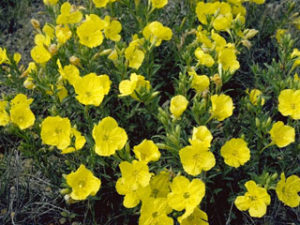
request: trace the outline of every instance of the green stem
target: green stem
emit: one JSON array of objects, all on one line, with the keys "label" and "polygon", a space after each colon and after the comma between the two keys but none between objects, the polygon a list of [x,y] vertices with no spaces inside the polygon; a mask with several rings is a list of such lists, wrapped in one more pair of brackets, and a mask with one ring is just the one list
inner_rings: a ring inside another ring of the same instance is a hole
[{"label": "green stem", "polygon": [[213,119],[213,118],[212,114],[209,118],[204,124],[205,125]]},{"label": "green stem", "polygon": [[275,144],[272,142],[270,143],[263,148],[259,151],[259,155],[267,148]]},{"label": "green stem", "polygon": [[88,123],[89,128],[91,128],[92,122],[91,117],[89,115],[89,105],[85,105],[84,112],[84,117],[85,119]]}]

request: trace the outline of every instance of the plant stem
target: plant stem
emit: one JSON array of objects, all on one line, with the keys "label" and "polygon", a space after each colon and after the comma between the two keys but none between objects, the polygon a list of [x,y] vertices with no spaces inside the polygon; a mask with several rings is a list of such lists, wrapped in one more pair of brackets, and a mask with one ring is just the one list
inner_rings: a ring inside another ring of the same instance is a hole
[{"label": "plant stem", "polygon": [[267,148],[275,144],[272,142],[271,143],[267,145],[259,151],[259,155]]}]

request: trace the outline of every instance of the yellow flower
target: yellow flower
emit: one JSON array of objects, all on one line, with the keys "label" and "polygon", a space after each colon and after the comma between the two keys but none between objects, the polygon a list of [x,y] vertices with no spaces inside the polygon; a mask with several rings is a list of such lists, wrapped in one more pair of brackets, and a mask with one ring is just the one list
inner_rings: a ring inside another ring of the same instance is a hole
[{"label": "yellow flower", "polygon": [[188,101],[183,95],[177,95],[171,99],[170,107],[170,111],[173,115],[175,118],[179,118],[186,109],[188,105],[189,102]]},{"label": "yellow flower", "polygon": [[71,38],[72,34],[72,33],[68,26],[62,27],[64,26],[56,26],[55,29],[55,34],[58,41],[58,43],[63,44],[65,43]]},{"label": "yellow flower", "polygon": [[202,30],[202,27],[200,26],[198,26],[196,34],[197,40],[199,42],[203,44],[202,47],[204,48],[211,49],[213,46],[213,44],[208,35],[208,32],[206,30]]},{"label": "yellow flower", "polygon": [[270,131],[269,132],[271,136],[272,142],[278,146],[280,148],[282,148],[294,142],[295,140],[295,130],[293,127],[286,125],[281,121],[277,121],[279,122],[274,123]]},{"label": "yellow flower", "polygon": [[232,14],[230,13],[228,13],[224,15],[222,14],[218,15],[214,20],[213,23],[214,30],[215,29],[218,31],[224,31],[228,29],[230,29],[232,21],[233,17],[232,19]]},{"label": "yellow flower", "polygon": [[77,66],[81,66],[80,58],[79,58],[74,55],[73,54],[70,58],[69,56],[69,61],[72,65]]},{"label": "yellow flower", "polygon": [[23,130],[30,127],[34,124],[35,118],[34,114],[32,112],[29,107],[29,105],[23,104],[16,104],[18,105],[13,105],[10,110],[10,116],[11,122],[15,124],[22,130]]},{"label": "yellow flower", "polygon": [[180,222],[180,225],[209,225],[208,221],[208,217],[206,213],[197,207],[196,207],[193,213],[189,216]]},{"label": "yellow flower", "polygon": [[152,140],[149,140],[145,139],[138,145],[134,146],[133,151],[135,154],[136,158],[140,161],[144,161],[147,163],[151,161],[157,161],[160,157],[161,154],[160,153],[158,148]]},{"label": "yellow flower", "polygon": [[222,121],[227,118],[231,116],[233,112],[234,107],[233,104],[231,97],[224,94],[220,94],[222,95],[215,95],[211,96],[212,107],[211,110],[211,116],[219,121]]},{"label": "yellow flower", "polygon": [[198,92],[202,92],[208,89],[210,84],[209,78],[205,75],[194,75],[192,80],[191,87],[195,89],[197,93]]},{"label": "yellow flower", "polygon": [[170,173],[166,171],[162,170],[159,174],[152,177],[150,181],[151,192],[150,196],[154,198],[167,198],[168,193],[170,192],[170,187],[169,189],[170,183]]},{"label": "yellow flower", "polygon": [[47,36],[52,40],[54,37],[54,33],[55,31],[53,27],[46,23],[43,28],[42,30],[46,35]]},{"label": "yellow flower", "polygon": [[34,38],[34,41],[37,46],[42,46],[49,47],[51,43],[51,39],[50,36],[41,34],[39,33],[40,34],[36,34]]},{"label": "yellow flower", "polygon": [[257,4],[264,4],[265,2],[265,0],[250,0],[248,1],[253,2]]},{"label": "yellow flower", "polygon": [[292,119],[299,120],[300,118],[300,90],[299,90],[286,89],[281,91],[279,96],[278,99],[279,102],[278,109],[282,115],[287,116],[291,116]]},{"label": "yellow flower", "polygon": [[13,58],[16,64],[18,64],[20,61],[22,57],[22,55],[20,53],[16,52],[15,54],[14,52]]},{"label": "yellow flower", "polygon": [[145,187],[143,187],[139,185],[136,186],[132,183],[130,183],[122,177],[118,179],[116,183],[116,189],[119,195],[125,195],[124,198],[123,203],[124,207],[128,208],[132,208],[137,206],[140,202],[142,200],[149,196],[151,190],[150,189],[149,185]]},{"label": "yellow flower", "polygon": [[49,52],[44,46],[40,45],[36,45],[31,51],[31,56],[33,60],[37,63],[42,64],[48,62],[51,58],[51,54]]},{"label": "yellow flower", "polygon": [[24,77],[29,75],[30,73],[38,71],[37,70],[37,68],[35,63],[34,62],[30,62],[28,65],[27,69],[23,72],[21,76]]},{"label": "yellow flower", "polygon": [[206,126],[201,126],[197,127],[194,127],[193,130],[192,138],[188,140],[193,146],[193,143],[198,143],[206,147],[210,147],[211,146],[211,142],[213,138],[212,134],[211,133]]},{"label": "yellow flower", "polygon": [[18,94],[11,100],[10,104],[13,106],[19,105],[22,104],[27,106],[28,108],[30,105],[33,101],[33,99],[31,98],[28,99],[26,95],[22,94]]},{"label": "yellow flower", "polygon": [[126,161],[121,162],[119,165],[120,170],[122,175],[123,181],[124,182],[128,185],[130,186],[131,190],[137,190],[139,186],[144,187],[148,186],[150,181],[151,175],[149,172],[149,169],[146,162],[133,160],[132,163],[130,163]]},{"label": "yellow flower", "polygon": [[291,69],[291,71],[293,70],[300,65],[300,53],[299,49],[295,48],[294,47],[293,51],[290,56],[292,60],[293,58],[294,60],[294,61],[293,65]]},{"label": "yellow flower", "polygon": [[75,137],[75,149],[78,150],[82,148],[83,148],[83,147],[86,142],[86,141],[85,137],[81,135],[81,134],[77,129],[73,128],[72,129],[73,134]]},{"label": "yellow flower", "polygon": [[61,103],[68,95],[68,91],[67,90],[63,85],[59,84],[58,84],[56,88],[57,88],[57,95]]},{"label": "yellow flower", "polygon": [[148,40],[153,44],[156,46],[159,46],[163,40],[167,40],[165,41],[171,40],[172,36],[172,31],[170,28],[163,26],[160,22],[156,21],[154,21],[147,25],[143,30],[143,36],[144,36],[146,40]]},{"label": "yellow flower", "polygon": [[148,198],[143,201],[142,202],[141,213],[139,219],[139,225],[152,225],[156,224],[163,225],[173,225],[174,223],[173,219],[167,216],[167,214],[168,214],[172,211],[168,205],[167,201],[161,198]]},{"label": "yellow flower", "polygon": [[199,175],[202,171],[207,171],[214,167],[216,162],[213,153],[208,150],[210,149],[206,146],[201,144],[201,142],[195,142],[191,145],[183,148],[179,151],[180,160],[183,166],[185,172],[189,174],[190,175],[195,176]]},{"label": "yellow flower", "polygon": [[111,60],[112,61],[116,61],[118,58],[118,53],[116,49],[113,49],[110,54],[109,54],[107,58]]},{"label": "yellow flower", "polygon": [[74,24],[79,23],[82,19],[82,13],[78,10],[76,10],[75,6],[73,6],[68,2],[64,2],[61,6],[60,12],[62,13],[57,17],[56,22],[58,24]]},{"label": "yellow flower", "polygon": [[6,109],[8,106],[8,102],[6,101],[0,100],[0,126],[6,126],[10,121],[10,117],[6,110]]},{"label": "yellow flower", "polygon": [[158,8],[156,9],[163,8],[166,4],[167,6],[168,0],[151,0],[152,6],[154,8]]},{"label": "yellow flower", "polygon": [[65,149],[70,145],[71,139],[71,124],[68,118],[62,118],[58,116],[53,117],[49,116],[45,119],[44,119],[41,125],[41,138],[44,144],[55,146],[59,149],[61,150]]},{"label": "yellow flower", "polygon": [[295,58],[300,56],[300,51],[298,50],[300,49],[294,48],[292,53],[291,54],[291,58]]},{"label": "yellow flower", "polygon": [[196,11],[197,16],[199,20],[202,24],[206,25],[208,24],[208,20],[206,19],[211,18],[212,18],[213,23],[212,22],[213,27],[217,30],[225,30],[231,27],[232,17],[231,9],[230,5],[228,3],[220,2],[216,1],[218,2],[208,3],[200,2],[197,4]]},{"label": "yellow flower", "polygon": [[212,4],[213,3],[198,2],[196,8],[196,12],[198,19],[202,24],[207,25],[208,21],[207,23],[207,15],[211,13],[210,10],[211,12],[212,6],[211,8]]},{"label": "yellow flower", "polygon": [[57,59],[58,70],[62,78],[66,80],[72,85],[74,85],[77,80],[80,79],[80,73],[77,67],[71,64],[63,67],[63,69],[61,63],[59,59]]},{"label": "yellow flower", "polygon": [[34,83],[33,82],[33,78],[31,77],[27,77],[25,81],[23,82],[23,86],[27,89],[34,89],[36,87]]},{"label": "yellow flower", "polygon": [[44,4],[47,5],[53,5],[57,4],[58,0],[43,0]]},{"label": "yellow flower", "polygon": [[250,151],[248,147],[247,146],[247,142],[240,138],[232,138],[224,144],[221,148],[221,155],[224,159],[225,163],[230,166],[233,167],[237,168],[243,165],[248,161],[250,160]]},{"label": "yellow flower", "polygon": [[198,47],[195,51],[195,56],[196,56],[198,60],[200,65],[203,65],[209,67],[213,66],[215,61],[214,60],[210,54],[204,53],[204,51],[200,48]]},{"label": "yellow flower", "polygon": [[112,155],[117,151],[115,150],[120,150],[124,147],[126,143],[128,138],[126,133],[124,129],[119,127],[116,121],[111,117],[105,117],[105,118],[101,120],[98,124],[94,126],[92,134],[95,141],[95,151],[98,155],[103,156],[108,156]]},{"label": "yellow flower", "polygon": [[281,180],[277,183],[276,188],[276,193],[278,197],[278,199],[284,203],[286,205],[290,207],[295,207],[299,206],[300,202],[300,197],[298,194],[299,191],[300,193],[300,178],[297,176],[295,175],[289,176],[286,180],[284,172],[281,175]]},{"label": "yellow flower", "polygon": [[70,146],[65,149],[62,149],[62,154],[66,154],[74,152],[79,150],[82,149],[86,142],[86,141],[85,137],[81,135],[81,134],[76,128],[72,128],[71,133],[72,136],[75,137],[75,140],[73,144],[74,147],[72,147]]},{"label": "yellow flower", "polygon": [[107,7],[105,6],[111,1],[109,0],[93,0],[93,2],[97,8]]},{"label": "yellow flower", "polygon": [[239,210],[244,211],[249,210],[249,213],[251,217],[257,217],[259,218],[265,215],[267,209],[267,205],[269,205],[271,201],[270,195],[268,194],[266,189],[258,186],[254,181],[250,180],[245,183],[245,188],[246,186],[247,191],[244,196],[238,196],[234,202],[236,206]]},{"label": "yellow flower", "polygon": [[250,92],[249,96],[250,100],[253,105],[257,105],[260,100],[261,107],[262,106],[263,106],[265,102],[265,100],[262,96],[261,98],[262,92],[258,89],[252,89]]},{"label": "yellow flower", "polygon": [[277,28],[275,37],[278,43],[281,43],[282,41],[283,36],[287,33],[287,30],[285,29],[278,29]]},{"label": "yellow flower", "polygon": [[178,220],[182,220],[186,218],[193,213],[193,212],[198,205],[199,205],[203,198],[205,194],[205,186],[204,182],[199,179],[194,179],[190,182],[186,177],[182,176],[178,176],[173,179],[173,181],[171,184],[171,193],[169,193],[167,197],[169,206],[173,209],[179,211],[181,211],[185,209],[185,213]]},{"label": "yellow flower", "polygon": [[77,31],[76,31],[79,38],[79,42],[83,45],[88,46],[86,47],[92,48],[96,47],[102,44],[103,40],[103,35],[102,30],[107,27],[107,22],[101,19],[95,14],[89,14],[91,15],[86,15],[86,19],[81,25],[77,27]]},{"label": "yellow flower", "polygon": [[94,176],[93,173],[82,164],[81,164],[79,168],[74,172],[72,172],[66,176],[66,181],[68,185],[72,188],[72,191],[70,195],[72,199],[77,200],[84,200],[90,195],[94,197],[100,188],[101,184],[101,180]]},{"label": "yellow flower", "polygon": [[137,91],[138,95],[143,89],[150,90],[151,86],[149,81],[145,80],[145,77],[141,75],[137,75],[136,73],[131,73],[130,80],[125,80],[121,81],[119,85],[119,89],[121,94],[118,96],[126,96],[130,95],[133,98],[139,101],[141,101],[140,100],[136,94]]},{"label": "yellow flower", "polygon": [[219,51],[218,56],[218,63],[222,65],[222,67],[225,71],[229,71],[231,74],[235,72],[240,66],[239,62],[237,61],[235,51],[236,51],[234,47],[230,47],[226,48],[223,48],[223,49]]},{"label": "yellow flower", "polygon": [[145,55],[143,51],[139,49],[140,47],[139,45],[133,42],[131,42],[127,48],[125,50],[125,57],[129,62],[129,67],[133,68],[137,70],[138,70],[141,65],[143,62]]},{"label": "yellow flower", "polygon": [[111,82],[108,76],[106,75],[102,75],[98,76],[94,73],[90,73],[76,80],[74,84],[75,93],[77,94],[76,99],[81,103],[85,105],[92,105],[99,106],[101,103],[105,95],[107,95],[110,89]]},{"label": "yellow flower", "polygon": [[110,16],[105,16],[105,19],[104,19],[107,23],[108,24],[106,28],[104,30],[105,37],[111,40],[116,42],[120,41],[121,37],[120,33],[122,29],[122,26],[120,22],[116,20],[111,20]]}]

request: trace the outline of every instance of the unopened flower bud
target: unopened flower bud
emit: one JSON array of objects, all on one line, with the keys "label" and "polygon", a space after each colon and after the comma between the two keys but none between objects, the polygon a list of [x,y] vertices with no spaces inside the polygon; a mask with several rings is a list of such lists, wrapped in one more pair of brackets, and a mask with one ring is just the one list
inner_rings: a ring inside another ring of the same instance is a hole
[{"label": "unopened flower bud", "polygon": [[112,51],[112,49],[106,49],[102,51],[99,53],[99,56],[109,55]]},{"label": "unopened flower bud", "polygon": [[221,87],[222,85],[222,80],[220,76],[218,75],[220,74],[215,74],[211,79],[215,84],[217,87]]},{"label": "unopened flower bud", "polygon": [[276,180],[278,176],[278,173],[277,172],[275,173],[271,176],[271,180]]},{"label": "unopened flower bud", "polygon": [[207,98],[209,91],[207,88],[206,90],[205,90],[202,92],[202,96],[203,98]]},{"label": "unopened flower bud", "polygon": [[36,87],[34,83],[33,84],[33,79],[30,77],[29,77],[23,82],[23,86],[27,89],[34,89]]},{"label": "unopened flower bud", "polygon": [[69,188],[65,188],[60,190],[60,194],[65,195],[70,193],[70,189]]},{"label": "unopened flower bud", "polygon": [[39,30],[40,30],[40,25],[39,21],[35,19],[31,19],[31,21],[30,21],[34,29]]},{"label": "unopened flower bud", "polygon": [[48,49],[51,55],[55,55],[57,53],[58,49],[57,45],[55,44],[51,44]]},{"label": "unopened flower bud", "polygon": [[70,195],[68,194],[67,193],[64,197],[66,203],[68,204],[72,204],[78,202],[76,200],[72,199]]},{"label": "unopened flower bud", "polygon": [[249,50],[252,46],[252,45],[250,41],[245,39],[241,41],[242,45],[248,48]]},{"label": "unopened flower bud", "polygon": [[79,66],[80,64],[80,59],[79,58],[75,56],[71,56],[69,59],[69,60],[72,65]]},{"label": "unopened flower bud", "polygon": [[267,128],[271,123],[272,121],[270,117],[267,119],[265,126],[266,124]]},{"label": "unopened flower bud", "polygon": [[246,39],[250,39],[254,37],[258,32],[258,30],[254,29],[247,29],[243,32],[245,33],[245,37]]},{"label": "unopened flower bud", "polygon": [[255,120],[256,127],[259,128],[260,126],[260,122],[259,118],[256,117]]},{"label": "unopened flower bud", "polygon": [[151,99],[153,99],[157,96],[158,96],[160,92],[156,91],[157,92],[153,92],[151,95]]},{"label": "unopened flower bud", "polygon": [[109,59],[113,61],[117,60],[118,58],[118,54],[115,48],[109,55],[108,58]]},{"label": "unopened flower bud", "polygon": [[130,153],[130,146],[128,142],[127,143],[125,146],[125,151],[128,153]]},{"label": "unopened flower bud", "polygon": [[177,125],[175,129],[176,134],[180,135],[181,128],[180,125]]}]

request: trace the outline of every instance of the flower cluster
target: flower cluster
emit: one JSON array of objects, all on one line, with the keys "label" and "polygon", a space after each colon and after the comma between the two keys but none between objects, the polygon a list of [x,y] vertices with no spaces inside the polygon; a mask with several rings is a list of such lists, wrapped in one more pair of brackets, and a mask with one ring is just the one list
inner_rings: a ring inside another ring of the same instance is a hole
[{"label": "flower cluster", "polygon": [[9,124],[10,122],[16,125],[19,129],[23,130],[29,128],[34,125],[35,120],[35,116],[31,110],[30,105],[33,101],[32,97],[28,99],[26,95],[22,94],[18,94],[10,101],[9,105],[7,101],[0,100],[0,124],[1,126],[5,126]]}]

